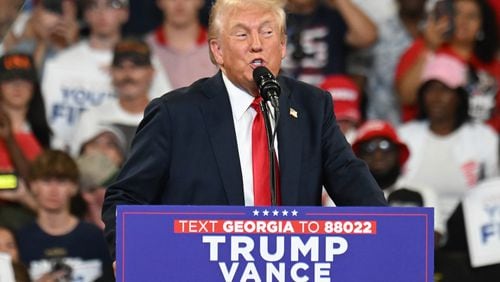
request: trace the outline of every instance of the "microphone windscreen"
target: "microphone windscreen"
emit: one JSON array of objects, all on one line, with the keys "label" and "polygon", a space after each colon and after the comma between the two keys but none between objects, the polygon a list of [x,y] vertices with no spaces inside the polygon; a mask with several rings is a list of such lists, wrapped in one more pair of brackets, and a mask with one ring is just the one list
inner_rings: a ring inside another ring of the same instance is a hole
[{"label": "microphone windscreen", "polygon": [[270,79],[274,79],[274,77],[272,73],[267,68],[263,66],[258,66],[260,67],[255,68],[253,72],[253,77],[255,82],[259,88],[263,85],[264,82]]}]

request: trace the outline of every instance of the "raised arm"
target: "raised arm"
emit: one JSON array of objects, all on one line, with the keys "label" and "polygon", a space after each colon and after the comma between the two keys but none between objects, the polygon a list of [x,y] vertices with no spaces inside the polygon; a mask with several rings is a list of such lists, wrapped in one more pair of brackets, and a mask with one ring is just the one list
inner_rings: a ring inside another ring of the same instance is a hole
[{"label": "raised arm", "polygon": [[376,26],[370,18],[354,3],[350,0],[329,0],[327,4],[337,9],[346,23],[347,27],[346,41],[351,47],[360,48],[368,47],[376,41],[378,36],[378,31]]}]

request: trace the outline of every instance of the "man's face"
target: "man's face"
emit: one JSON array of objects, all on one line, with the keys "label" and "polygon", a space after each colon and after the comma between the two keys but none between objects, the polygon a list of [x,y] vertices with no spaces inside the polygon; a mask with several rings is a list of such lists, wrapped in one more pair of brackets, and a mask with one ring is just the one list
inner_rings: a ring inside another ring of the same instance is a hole
[{"label": "man's face", "polygon": [[364,160],[367,164],[370,170],[373,174],[380,175],[384,175],[388,173],[398,165],[399,153],[397,145],[388,139],[382,138],[377,137],[365,142],[360,145],[360,150],[359,154],[360,158]]},{"label": "man's face", "polygon": [[168,22],[168,23],[180,28],[190,24],[198,22],[198,18],[199,10],[203,7],[203,2],[200,0],[158,0],[157,3],[159,7],[163,12]]},{"label": "man's face", "polygon": [[91,33],[103,37],[112,36],[116,34],[120,34],[121,30],[121,26],[127,21],[128,17],[128,8],[114,4],[117,1],[101,0],[93,0],[86,8],[84,13],[86,22],[87,22],[90,28]]},{"label": "man's face", "polygon": [[77,191],[77,185],[70,180],[54,179],[39,179],[41,180],[36,180],[31,183],[31,187],[38,203],[41,209],[46,211],[53,212],[60,212],[64,211],[69,210],[69,205],[71,197],[75,195]]},{"label": "man's face", "polygon": [[253,70],[259,66],[265,66],[276,76],[279,71],[282,59],[284,58],[286,50],[286,38],[281,34],[277,17],[271,12],[262,8],[250,6],[248,9],[236,9],[223,16],[220,33],[217,39],[210,40],[210,47],[216,61],[220,68],[233,83],[239,87],[247,91],[253,95],[257,95],[257,88],[253,80]]},{"label": "man's face", "polygon": [[123,60],[117,65],[112,67],[111,72],[113,84],[118,94],[120,99],[133,99],[147,96],[153,79],[154,69],[149,65],[144,66],[135,64],[129,60]]}]

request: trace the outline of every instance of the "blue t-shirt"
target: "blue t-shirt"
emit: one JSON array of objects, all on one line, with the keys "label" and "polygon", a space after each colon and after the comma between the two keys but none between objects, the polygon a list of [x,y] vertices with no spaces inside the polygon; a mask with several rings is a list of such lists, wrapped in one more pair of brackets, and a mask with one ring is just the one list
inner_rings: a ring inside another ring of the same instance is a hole
[{"label": "blue t-shirt", "polygon": [[95,226],[91,224],[83,222],[79,222],[77,226],[70,232],[65,235],[55,236],[50,235],[43,231],[37,223],[32,223],[21,229],[18,233],[19,250],[22,261],[28,268],[32,279],[36,280],[44,274],[56,270],[66,270],[68,273],[68,281],[114,281],[114,277],[112,267],[112,263],[102,231]]},{"label": "blue t-shirt", "polygon": [[317,86],[322,82],[325,76],[335,74],[345,74],[346,70],[346,58],[348,47],[345,41],[347,30],[346,24],[339,12],[324,5],[318,5],[314,12],[309,14],[295,14],[291,13],[287,14],[287,54],[282,63],[282,68],[283,74]]}]

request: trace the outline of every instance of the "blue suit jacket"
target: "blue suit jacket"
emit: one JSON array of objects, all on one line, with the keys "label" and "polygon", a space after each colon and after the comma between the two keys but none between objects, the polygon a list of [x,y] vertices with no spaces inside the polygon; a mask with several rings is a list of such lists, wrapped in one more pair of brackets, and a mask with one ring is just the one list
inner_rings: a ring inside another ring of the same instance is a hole
[{"label": "blue suit jacket", "polygon": [[[199,80],[189,87],[176,90],[152,101],[146,110],[133,142],[130,154],[114,184],[108,188],[104,204],[103,213],[107,237],[110,244],[114,243],[115,207],[119,204],[224,205],[244,205],[243,182],[231,107],[227,91],[220,72],[213,77]],[[336,123],[330,94],[307,84],[289,78],[278,76],[282,91],[279,99],[281,115],[278,128],[278,141],[281,199],[283,205],[320,205],[323,185],[337,205],[386,205],[383,194],[364,163],[356,158]],[[295,118],[290,112],[292,108],[297,114]]]}]

